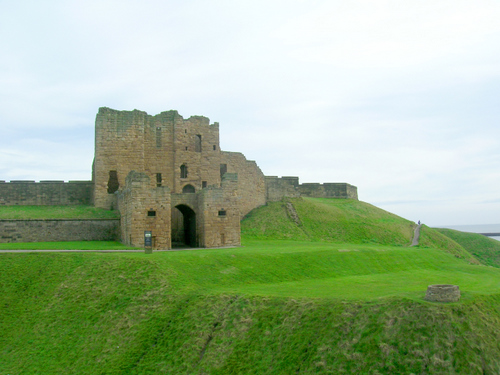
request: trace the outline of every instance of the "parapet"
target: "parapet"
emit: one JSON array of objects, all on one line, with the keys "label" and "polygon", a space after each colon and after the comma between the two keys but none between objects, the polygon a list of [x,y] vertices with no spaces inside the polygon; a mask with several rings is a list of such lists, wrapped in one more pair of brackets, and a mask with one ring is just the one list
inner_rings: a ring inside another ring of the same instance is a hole
[{"label": "parapet", "polygon": [[357,191],[357,187],[346,183],[326,183],[322,184],[316,183],[304,183],[299,186],[300,195],[305,197],[328,198],[335,198],[354,199],[358,200]]},{"label": "parapet", "polygon": [[279,201],[285,198],[307,197],[322,198],[353,199],[358,199],[357,191],[357,187],[346,183],[326,183],[322,184],[318,183],[309,183],[299,184],[299,178],[295,177],[285,176],[280,178],[276,176],[266,176],[267,201]]},{"label": "parapet", "polygon": [[279,201],[285,198],[295,198],[300,197],[300,191],[298,190],[299,182],[299,177],[282,177],[280,178],[276,176],[265,176],[266,188],[266,193],[267,201]]},{"label": "parapet", "polygon": [[13,180],[9,182],[3,181],[0,185],[0,205],[88,205],[92,204],[93,198],[93,189],[94,185],[92,181],[71,181],[67,182],[63,181],[45,180],[38,182],[31,180]]}]

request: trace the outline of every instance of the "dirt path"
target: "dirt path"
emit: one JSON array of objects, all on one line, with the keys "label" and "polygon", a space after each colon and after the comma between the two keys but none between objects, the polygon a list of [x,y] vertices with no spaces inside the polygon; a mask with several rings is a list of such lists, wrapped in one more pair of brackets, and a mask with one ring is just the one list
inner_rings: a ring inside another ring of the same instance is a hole
[{"label": "dirt path", "polygon": [[415,229],[414,232],[414,234],[411,246],[417,246],[419,245],[420,229],[422,224],[418,224]]}]

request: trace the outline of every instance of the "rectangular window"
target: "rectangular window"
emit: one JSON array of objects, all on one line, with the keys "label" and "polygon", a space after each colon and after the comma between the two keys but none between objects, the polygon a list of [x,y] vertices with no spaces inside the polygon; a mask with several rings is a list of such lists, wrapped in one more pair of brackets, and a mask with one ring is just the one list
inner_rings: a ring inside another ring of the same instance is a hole
[{"label": "rectangular window", "polygon": [[156,215],[156,211],[152,210],[150,210],[147,212],[147,216],[150,217],[155,217]]},{"label": "rectangular window", "polygon": [[156,185],[157,187],[161,187],[162,185],[162,174],[160,173],[156,173]]},{"label": "rectangular window", "polygon": [[223,210],[218,211],[218,216],[222,217],[226,216],[226,211],[222,209]]},{"label": "rectangular window", "polygon": [[119,183],[116,170],[113,170],[109,171],[109,176],[107,188],[108,193],[111,194],[115,193],[119,188]]},{"label": "rectangular window", "polygon": [[227,164],[220,164],[220,173],[221,181],[225,173],[227,173]]},{"label": "rectangular window", "polygon": [[195,152],[201,152],[202,150],[202,145],[201,140],[202,142],[202,136],[200,135],[196,135],[195,138]]},{"label": "rectangular window", "polygon": [[162,138],[161,129],[162,128],[158,127],[156,129],[156,146],[157,148],[161,148],[162,144]]},{"label": "rectangular window", "polygon": [[181,164],[180,171],[180,178],[187,178],[188,174],[187,166],[184,163],[182,166]]},{"label": "rectangular window", "polygon": [[206,188],[207,186],[207,181],[202,181],[202,188]]}]

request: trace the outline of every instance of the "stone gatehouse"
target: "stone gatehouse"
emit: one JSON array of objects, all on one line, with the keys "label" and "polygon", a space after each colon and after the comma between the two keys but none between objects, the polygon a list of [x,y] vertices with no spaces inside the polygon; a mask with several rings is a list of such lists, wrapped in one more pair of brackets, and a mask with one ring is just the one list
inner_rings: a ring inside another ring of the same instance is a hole
[{"label": "stone gatehouse", "polygon": [[170,249],[177,246],[200,247],[240,246],[240,220],[253,209],[272,201],[301,196],[357,199],[357,188],[346,183],[300,184],[298,177],[283,177],[265,176],[255,162],[247,160],[242,153],[221,151],[219,143],[219,123],[210,124],[209,119],[202,116],[195,116],[185,119],[175,111],[168,111],[152,116],[140,110],[120,111],[104,107],[99,109],[95,124],[95,155],[92,173],[92,181],[66,183],[0,182],[0,204],[56,204],[67,201],[73,204],[92,202],[96,207],[119,210],[121,215],[120,238],[123,243],[143,248],[146,232],[151,238],[151,244],[154,249]]}]

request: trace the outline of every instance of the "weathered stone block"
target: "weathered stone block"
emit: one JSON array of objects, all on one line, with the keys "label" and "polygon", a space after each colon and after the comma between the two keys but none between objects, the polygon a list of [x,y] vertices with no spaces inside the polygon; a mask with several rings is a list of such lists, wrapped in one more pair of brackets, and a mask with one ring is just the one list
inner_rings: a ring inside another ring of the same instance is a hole
[{"label": "weathered stone block", "polygon": [[455,285],[441,284],[436,285],[429,285],[425,296],[425,300],[435,302],[456,302],[460,300],[460,293],[459,286]]}]

